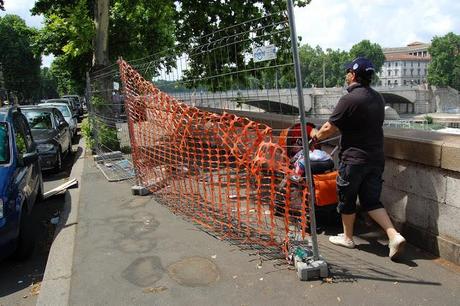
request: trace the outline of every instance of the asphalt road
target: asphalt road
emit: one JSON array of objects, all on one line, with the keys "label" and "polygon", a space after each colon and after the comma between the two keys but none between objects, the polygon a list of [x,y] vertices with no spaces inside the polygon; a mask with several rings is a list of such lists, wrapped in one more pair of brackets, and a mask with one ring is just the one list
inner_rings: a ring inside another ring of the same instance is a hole
[{"label": "asphalt road", "polygon": [[[51,222],[51,219],[58,217],[63,207],[65,199],[65,194],[61,194],[50,198],[34,206],[33,215],[38,225],[37,238],[37,243],[33,254],[27,261],[19,262],[9,258],[0,263],[0,306],[5,305],[35,305],[37,300],[40,289],[40,284],[44,274],[50,248],[54,237],[56,225]],[[73,153],[67,156],[64,162],[63,172],[55,173],[45,172],[43,176],[45,192],[58,186],[66,181],[69,177],[74,162],[82,152],[81,148],[78,145],[80,138],[78,134],[74,142]]]}]

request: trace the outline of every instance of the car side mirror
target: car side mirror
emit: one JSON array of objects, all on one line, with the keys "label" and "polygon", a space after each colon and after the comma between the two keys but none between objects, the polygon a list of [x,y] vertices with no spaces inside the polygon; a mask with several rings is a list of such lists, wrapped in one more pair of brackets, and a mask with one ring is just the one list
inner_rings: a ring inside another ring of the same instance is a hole
[{"label": "car side mirror", "polygon": [[34,163],[38,160],[38,152],[36,151],[32,151],[34,152],[29,152],[21,154],[18,161],[20,166],[28,166]]},{"label": "car side mirror", "polygon": [[67,127],[68,125],[69,124],[65,121],[60,121],[59,126],[61,128]]}]

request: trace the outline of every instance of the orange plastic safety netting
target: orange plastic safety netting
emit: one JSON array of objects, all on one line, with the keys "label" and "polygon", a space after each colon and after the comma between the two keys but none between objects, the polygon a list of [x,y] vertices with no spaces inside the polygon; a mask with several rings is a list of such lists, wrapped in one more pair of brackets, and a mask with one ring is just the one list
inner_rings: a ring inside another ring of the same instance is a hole
[{"label": "orange plastic safety netting", "polygon": [[245,118],[226,113],[222,115],[204,111],[181,102],[161,91],[150,82],[145,80],[137,71],[124,61],[120,59],[119,64],[128,119],[133,162],[138,180],[142,185],[147,187],[174,211],[182,214],[215,232],[219,236],[265,246],[284,246],[291,233],[305,235],[308,227],[308,213],[306,204],[307,190],[305,185],[290,178],[295,177],[285,148],[278,144],[270,127]]}]

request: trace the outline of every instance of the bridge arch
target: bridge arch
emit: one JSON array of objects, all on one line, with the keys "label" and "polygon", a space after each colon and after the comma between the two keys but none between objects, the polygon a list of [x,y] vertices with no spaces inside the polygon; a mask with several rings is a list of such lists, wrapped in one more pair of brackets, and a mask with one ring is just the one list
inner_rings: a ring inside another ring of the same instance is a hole
[{"label": "bridge arch", "polygon": [[298,107],[280,102],[264,99],[259,99],[257,100],[244,100],[242,103],[256,107],[264,110],[267,112],[283,114],[288,115],[298,115],[299,111]]},{"label": "bridge arch", "polygon": [[390,106],[398,112],[398,114],[410,114],[414,113],[414,103],[402,96],[396,94],[390,93],[381,93],[385,100],[386,105]]}]

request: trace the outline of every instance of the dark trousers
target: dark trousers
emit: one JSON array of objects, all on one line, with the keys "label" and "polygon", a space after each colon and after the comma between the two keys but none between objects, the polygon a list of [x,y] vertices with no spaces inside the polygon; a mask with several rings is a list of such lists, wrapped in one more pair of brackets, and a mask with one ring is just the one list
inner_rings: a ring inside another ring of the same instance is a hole
[{"label": "dark trousers", "polygon": [[359,199],[362,210],[367,211],[383,208],[380,198],[383,182],[382,177],[384,166],[380,165],[365,164],[357,165],[346,164],[341,161],[339,168],[339,174],[337,177],[337,189],[339,201],[337,209],[340,214],[352,214],[356,212],[356,201],[359,196]]}]

